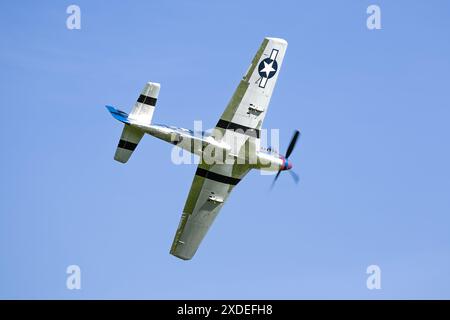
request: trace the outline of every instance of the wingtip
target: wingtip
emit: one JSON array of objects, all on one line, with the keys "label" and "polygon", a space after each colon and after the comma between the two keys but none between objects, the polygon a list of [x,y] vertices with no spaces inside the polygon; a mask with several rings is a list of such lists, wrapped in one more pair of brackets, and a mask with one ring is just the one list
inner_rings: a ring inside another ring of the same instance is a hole
[{"label": "wingtip", "polygon": [[177,254],[174,252],[170,252],[171,255],[179,259],[186,261],[188,261],[192,259],[192,257],[188,257]]},{"label": "wingtip", "polygon": [[160,88],[161,85],[159,84],[161,83],[153,82],[147,82],[147,85]]},{"label": "wingtip", "polygon": [[285,39],[273,37],[267,37],[264,39],[266,39],[270,41],[276,42],[284,45],[287,45],[288,43]]}]

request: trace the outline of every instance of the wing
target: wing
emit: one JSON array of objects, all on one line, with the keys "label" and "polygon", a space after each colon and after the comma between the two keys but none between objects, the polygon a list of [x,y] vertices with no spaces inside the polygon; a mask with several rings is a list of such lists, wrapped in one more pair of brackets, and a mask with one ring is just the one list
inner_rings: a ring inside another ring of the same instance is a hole
[{"label": "wing", "polygon": [[[224,136],[227,141],[236,141],[233,147],[235,154],[246,141],[246,137],[250,136],[259,138],[262,124],[268,109],[269,104],[281,67],[287,47],[287,43],[285,40],[276,38],[265,38],[255,56],[247,72],[244,76],[217,124],[216,129],[214,134],[217,139],[223,139]],[[245,133],[236,135],[234,132],[240,130]]]},{"label": "wing", "polygon": [[[288,43],[284,39],[270,38],[265,38],[254,58],[247,72],[241,81],[215,128],[212,136],[217,140],[224,139],[231,148],[227,155],[227,159],[235,159],[242,154],[247,146],[250,152],[255,149],[255,139],[259,139],[261,126],[264,119],[281,66]],[[250,168],[247,164],[226,163],[209,165],[200,164],[197,169],[171,249],[171,254],[182,259],[188,260],[192,258],[224,203],[236,184],[246,175]]]},{"label": "wing", "polygon": [[232,190],[237,184],[246,174],[249,170],[248,165],[234,164],[215,164],[211,165],[199,164],[196,171],[194,178],[183,212],[170,252],[173,255],[184,260],[188,260],[192,258],[196,252],[200,244]]}]

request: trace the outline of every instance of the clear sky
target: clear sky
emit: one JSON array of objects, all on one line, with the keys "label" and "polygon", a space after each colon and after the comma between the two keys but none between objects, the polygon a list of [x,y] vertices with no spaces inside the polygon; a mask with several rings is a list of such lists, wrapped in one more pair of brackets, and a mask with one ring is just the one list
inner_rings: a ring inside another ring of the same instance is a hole
[{"label": "clear sky", "polygon": [[[401,298],[450,298],[450,5],[448,1],[346,1],[75,1],[10,1],[0,5],[0,105],[2,114],[0,176],[0,298],[190,298],[291,298],[356,298],[360,299]],[[296,186],[288,174],[282,174],[273,192],[268,192],[272,177],[252,172],[237,186],[192,261],[181,261],[168,254],[195,171],[195,165],[174,165],[170,159],[172,146],[146,135],[126,166],[112,160],[122,126],[108,114],[104,106],[109,103],[129,111],[146,81],[162,83],[154,122],[191,128],[195,119],[210,127],[216,123],[264,36],[283,37],[290,43],[264,125],[281,130],[282,152],[296,128],[303,134],[291,159],[302,181]],[[66,7],[74,3],[81,7],[81,30],[66,29]],[[81,267],[81,290],[66,289],[66,267],[74,264]],[[367,30],[367,8],[371,3],[380,5],[382,30]],[[381,269],[381,290],[366,289],[366,267],[377,264]]]}]

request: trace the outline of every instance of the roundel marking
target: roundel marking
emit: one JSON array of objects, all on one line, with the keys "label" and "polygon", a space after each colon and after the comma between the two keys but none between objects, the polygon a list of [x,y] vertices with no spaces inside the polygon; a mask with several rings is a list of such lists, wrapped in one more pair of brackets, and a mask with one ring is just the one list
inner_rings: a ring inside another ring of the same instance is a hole
[{"label": "roundel marking", "polygon": [[264,78],[270,79],[271,78],[275,75],[278,67],[277,61],[269,58],[265,58],[267,59],[262,60],[259,65],[258,68],[259,75]]}]

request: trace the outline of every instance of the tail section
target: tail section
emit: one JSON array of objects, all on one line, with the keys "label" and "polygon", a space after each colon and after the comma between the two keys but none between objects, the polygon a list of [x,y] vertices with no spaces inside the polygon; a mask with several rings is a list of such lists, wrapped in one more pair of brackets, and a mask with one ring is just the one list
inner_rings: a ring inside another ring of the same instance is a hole
[{"label": "tail section", "polygon": [[107,108],[115,119],[125,124],[115,153],[114,159],[122,163],[126,163],[129,159],[139,143],[145,132],[133,125],[141,125],[143,126],[150,125],[153,115],[161,84],[149,82],[145,86],[136,102],[134,107],[130,114],[128,114],[111,106],[107,106]]},{"label": "tail section", "polygon": [[128,118],[129,116],[128,114],[120,110],[119,110],[112,106],[106,106],[106,107],[113,117],[117,120],[126,124],[130,124],[130,122]]},{"label": "tail section", "polygon": [[143,89],[139,97],[136,102],[134,107],[129,116],[130,121],[145,125],[150,125],[153,115],[159,93],[160,89],[160,84],[156,83],[148,82]]},{"label": "tail section", "polygon": [[126,163],[129,159],[139,143],[141,139],[144,134],[144,132],[137,128],[127,124],[125,124],[118,144],[114,158],[117,162]]}]

